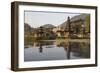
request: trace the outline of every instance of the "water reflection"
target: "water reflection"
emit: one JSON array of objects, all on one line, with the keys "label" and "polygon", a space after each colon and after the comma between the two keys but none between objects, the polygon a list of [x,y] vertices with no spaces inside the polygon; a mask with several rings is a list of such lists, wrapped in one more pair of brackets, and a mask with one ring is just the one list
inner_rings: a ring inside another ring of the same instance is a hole
[{"label": "water reflection", "polygon": [[34,43],[30,46],[32,47],[29,47],[25,48],[24,55],[24,60],[27,61],[33,61],[48,60],[60,60],[69,59],[67,60],[72,59],[79,59],[86,58],[90,58],[90,46],[89,42],[79,42],[65,41],[39,41],[37,42],[32,42]]},{"label": "water reflection", "polygon": [[39,51],[41,54],[43,50],[42,44],[40,44]]}]

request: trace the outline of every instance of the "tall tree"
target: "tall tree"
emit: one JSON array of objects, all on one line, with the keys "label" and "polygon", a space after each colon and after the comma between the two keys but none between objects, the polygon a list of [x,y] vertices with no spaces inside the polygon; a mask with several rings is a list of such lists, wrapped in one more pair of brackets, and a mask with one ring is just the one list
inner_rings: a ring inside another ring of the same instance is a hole
[{"label": "tall tree", "polygon": [[86,23],[85,21],[85,31],[89,33],[90,31],[90,15],[87,15],[85,19]]}]

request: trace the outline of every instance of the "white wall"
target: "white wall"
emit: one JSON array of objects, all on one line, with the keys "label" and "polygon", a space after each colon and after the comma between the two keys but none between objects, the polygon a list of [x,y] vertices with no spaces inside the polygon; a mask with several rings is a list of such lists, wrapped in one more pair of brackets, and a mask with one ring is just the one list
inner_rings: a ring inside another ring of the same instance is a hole
[{"label": "white wall", "polygon": [[[11,15],[10,8],[11,8],[10,4],[12,1],[16,1],[14,0],[0,0],[0,73],[14,73],[14,72],[10,70],[10,62],[11,56],[10,58],[11,50]],[[97,13],[100,13],[100,0],[18,0],[21,1],[29,1],[40,2],[51,3],[55,3],[70,4],[85,5],[95,5],[93,6],[97,5],[99,7],[98,10],[99,12]],[[99,66],[97,67],[90,67],[82,68],[64,69],[48,70],[44,70],[34,71],[34,73],[39,73],[43,72],[44,73],[52,73],[50,72],[55,73],[57,72],[62,73],[67,73],[65,72],[70,73],[86,73],[84,72],[91,73],[99,73],[100,71],[100,63],[99,61]],[[25,73],[33,73],[33,71],[26,71]],[[100,21],[98,21],[98,28],[100,27],[99,22],[100,24]],[[100,51],[100,45],[98,48],[98,51]],[[98,19],[100,19],[100,14],[97,15],[99,16]],[[100,37],[100,33],[98,33],[98,37]],[[100,43],[100,38],[98,39],[99,41]],[[100,52],[98,55],[100,56]],[[100,31],[100,29],[97,30]],[[100,62],[100,57],[99,60]],[[25,72],[21,72],[23,73]]]}]

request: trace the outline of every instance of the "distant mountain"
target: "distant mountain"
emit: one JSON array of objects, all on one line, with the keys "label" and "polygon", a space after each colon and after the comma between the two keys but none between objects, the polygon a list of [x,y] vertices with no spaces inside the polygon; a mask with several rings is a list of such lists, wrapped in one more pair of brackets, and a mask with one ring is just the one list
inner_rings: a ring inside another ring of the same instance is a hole
[{"label": "distant mountain", "polygon": [[64,28],[65,28],[67,23],[67,21],[64,22],[57,27]]},{"label": "distant mountain", "polygon": [[85,20],[86,18],[86,16],[90,15],[88,14],[80,14],[82,15],[78,15],[71,18],[71,21],[76,21],[80,19],[81,19]]},{"label": "distant mountain", "polygon": [[51,24],[46,24],[39,27],[50,28],[54,28],[55,26]]},{"label": "distant mountain", "polygon": [[35,29],[31,27],[28,23],[24,23],[24,31],[27,32],[31,32],[35,30]]},{"label": "distant mountain", "polygon": [[[32,28],[28,23],[24,23],[24,32],[34,32],[38,31],[39,26],[38,28]],[[54,28],[55,26],[51,24],[46,24],[39,27],[47,28]]]},{"label": "distant mountain", "polygon": [[26,32],[30,32],[31,27],[28,23],[24,23],[24,31]]},{"label": "distant mountain", "polygon": [[[82,19],[85,20],[86,18],[89,14],[82,14],[75,16],[70,19],[70,22],[80,20],[78,19]],[[61,28],[65,28],[67,23],[68,23],[67,20],[58,26]]]}]

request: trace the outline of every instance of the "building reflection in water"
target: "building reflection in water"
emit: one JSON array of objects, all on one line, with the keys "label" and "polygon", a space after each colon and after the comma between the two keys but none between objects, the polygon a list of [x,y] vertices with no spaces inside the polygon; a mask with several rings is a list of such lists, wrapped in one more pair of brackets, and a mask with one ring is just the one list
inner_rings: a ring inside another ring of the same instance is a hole
[{"label": "building reflection in water", "polygon": [[[46,41],[42,41],[40,42],[34,42],[33,47],[37,47],[36,46],[40,48],[38,48],[40,53],[44,52],[43,51],[43,46],[47,46],[45,47],[48,48],[55,48],[53,45],[55,45],[57,47],[63,47],[66,53],[66,57],[67,59],[71,59],[71,53],[72,51],[74,56],[79,56],[87,58],[91,57],[90,56],[90,46],[88,42],[88,44],[84,42],[73,42],[65,41],[67,42],[57,41],[48,41],[50,42]],[[48,46],[52,46],[54,47],[47,47]]]},{"label": "building reflection in water", "polygon": [[71,51],[71,47],[70,42],[62,42],[57,46],[59,46],[63,47],[66,53],[66,58],[69,59],[71,58],[71,54],[70,56]]},{"label": "building reflection in water", "polygon": [[40,42],[39,51],[41,54],[43,52],[43,48],[41,43]]}]

